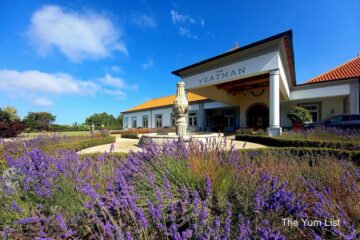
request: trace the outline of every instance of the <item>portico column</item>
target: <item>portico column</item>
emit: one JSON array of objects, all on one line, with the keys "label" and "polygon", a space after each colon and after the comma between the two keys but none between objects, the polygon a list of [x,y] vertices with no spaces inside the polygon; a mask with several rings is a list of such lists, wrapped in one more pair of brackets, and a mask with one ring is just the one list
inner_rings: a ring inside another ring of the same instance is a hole
[{"label": "portico column", "polygon": [[269,136],[276,136],[281,135],[282,131],[282,129],[280,126],[280,85],[279,70],[275,70],[270,72],[270,87],[269,91],[270,91],[269,95],[270,99],[269,100],[270,109],[269,116],[270,114],[269,121],[269,126],[268,131],[267,131]]}]

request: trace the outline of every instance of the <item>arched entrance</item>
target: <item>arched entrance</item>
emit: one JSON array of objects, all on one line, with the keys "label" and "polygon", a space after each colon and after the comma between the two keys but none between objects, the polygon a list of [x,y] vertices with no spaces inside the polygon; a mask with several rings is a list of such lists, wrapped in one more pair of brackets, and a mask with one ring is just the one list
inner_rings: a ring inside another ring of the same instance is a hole
[{"label": "arched entrance", "polygon": [[268,108],[265,104],[257,103],[248,108],[247,113],[247,126],[248,128],[257,129],[263,129],[265,130],[269,125],[269,112]]}]

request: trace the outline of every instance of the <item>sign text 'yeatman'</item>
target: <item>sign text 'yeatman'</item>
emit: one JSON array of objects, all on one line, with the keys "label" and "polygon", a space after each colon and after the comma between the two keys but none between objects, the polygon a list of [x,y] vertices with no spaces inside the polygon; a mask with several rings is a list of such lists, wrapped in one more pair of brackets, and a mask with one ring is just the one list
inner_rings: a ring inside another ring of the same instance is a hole
[{"label": "sign text 'yeatman'", "polygon": [[199,84],[203,84],[211,82],[225,79],[230,78],[236,77],[245,73],[245,67],[241,67],[243,68],[232,69],[234,70],[225,71],[222,69],[216,70],[214,74],[198,79],[199,83]]}]

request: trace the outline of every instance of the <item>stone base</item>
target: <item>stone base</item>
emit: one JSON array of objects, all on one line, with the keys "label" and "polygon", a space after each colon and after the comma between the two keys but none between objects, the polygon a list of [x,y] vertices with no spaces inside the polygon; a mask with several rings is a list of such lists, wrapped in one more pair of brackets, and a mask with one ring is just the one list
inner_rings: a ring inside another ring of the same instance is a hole
[{"label": "stone base", "polygon": [[282,128],[280,127],[269,127],[268,126],[267,131],[268,136],[273,137],[274,137],[278,136],[282,134]]},{"label": "stone base", "polygon": [[[176,141],[179,139],[179,135],[177,135],[174,133],[170,133],[167,135],[159,135],[156,133],[149,133],[147,134],[142,134],[142,135],[138,143],[138,146],[152,142],[153,142],[159,145],[162,145],[169,141]],[[187,142],[191,139],[195,141],[199,141],[205,143],[203,144],[214,142],[219,143],[223,141],[223,137],[224,137],[223,133],[210,133],[202,132],[200,133],[192,133],[183,137],[183,141]]]}]

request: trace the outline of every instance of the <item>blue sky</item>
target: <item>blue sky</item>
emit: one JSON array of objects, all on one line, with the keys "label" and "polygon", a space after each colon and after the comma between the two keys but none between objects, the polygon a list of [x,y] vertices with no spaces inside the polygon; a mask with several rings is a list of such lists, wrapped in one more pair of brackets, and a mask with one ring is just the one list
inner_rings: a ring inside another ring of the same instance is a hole
[{"label": "blue sky", "polygon": [[1,0],[0,5],[0,107],[8,105],[15,106],[22,118],[30,111],[49,111],[57,116],[57,123],[83,122],[86,117],[96,112],[107,112],[117,116],[120,112],[152,98],[173,94],[178,78],[169,72],[226,51],[233,48],[235,41],[241,46],[290,29],[293,29],[296,72],[297,82],[301,83],[355,57],[360,51],[360,1],[354,0],[254,1],[148,1],[144,0],[120,1],[23,1]]}]

